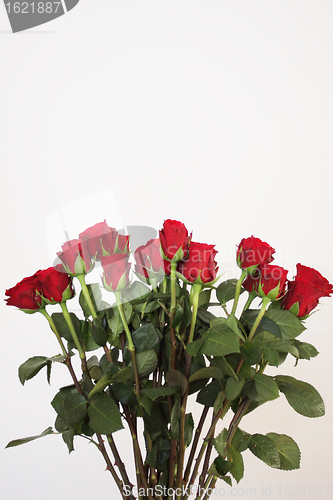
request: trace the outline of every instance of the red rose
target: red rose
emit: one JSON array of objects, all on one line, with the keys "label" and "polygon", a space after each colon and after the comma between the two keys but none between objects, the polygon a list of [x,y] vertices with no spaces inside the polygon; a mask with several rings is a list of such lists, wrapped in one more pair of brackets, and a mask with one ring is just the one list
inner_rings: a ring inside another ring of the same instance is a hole
[{"label": "red rose", "polygon": [[10,298],[4,299],[7,301],[7,305],[13,305],[26,312],[31,313],[35,312],[43,306],[42,302],[41,293],[41,286],[37,277],[36,278],[36,274],[30,277],[25,278],[20,282],[16,284],[13,288],[6,290],[5,294]]},{"label": "red rose", "polygon": [[79,238],[83,241],[85,241],[88,249],[92,257],[100,260],[104,256],[113,254],[115,249],[118,233],[114,228],[109,227],[104,219],[104,222],[98,223],[79,234]]},{"label": "red rose", "polygon": [[108,256],[102,258],[101,261],[103,269],[103,281],[105,288],[109,291],[119,291],[123,290],[129,286],[129,273],[131,265],[128,261],[128,255],[119,253]]},{"label": "red rose", "polygon": [[41,293],[44,299],[49,303],[59,303],[68,300],[74,296],[74,290],[72,286],[72,279],[67,273],[61,272],[63,265],[59,265],[55,267],[56,268],[51,267],[45,270],[39,271],[36,274],[41,287]]},{"label": "red rose", "polygon": [[129,253],[129,236],[124,235],[117,233],[117,236],[115,250],[116,253],[120,252],[121,253]]},{"label": "red rose", "polygon": [[166,274],[170,274],[170,262],[163,259],[161,254],[160,239],[151,239],[146,244],[139,247],[135,250],[134,256],[136,263],[135,267],[135,271],[142,276],[148,279],[164,273]]},{"label": "red rose", "polygon": [[297,264],[297,273],[294,280],[288,282],[288,287],[287,292],[281,303],[281,307],[288,310],[290,309],[293,312],[299,317],[307,316],[318,304],[321,297],[328,296],[333,292],[333,287],[318,271],[300,264]]},{"label": "red rose", "polygon": [[184,224],[178,221],[168,219],[164,221],[163,228],[159,232],[161,247],[165,258],[171,260],[175,261],[179,261],[187,258],[188,253],[188,249],[191,237],[191,235],[189,236],[186,228]]},{"label": "red rose", "polygon": [[258,238],[252,236],[248,238],[243,238],[240,243],[237,250],[237,265],[242,269],[248,269],[257,266],[260,264],[267,264],[273,261],[273,257],[272,256],[275,251],[270,245],[262,241]]},{"label": "red rose", "polygon": [[218,268],[216,267],[215,256],[218,252],[214,249],[215,245],[210,245],[203,243],[192,242],[190,243],[188,259],[180,263],[179,271],[188,281],[193,282],[208,283],[215,280]]},{"label": "red rose", "polygon": [[288,271],[279,266],[265,264],[258,267],[260,275],[257,291],[259,296],[263,297],[267,297],[273,300],[279,298],[284,294],[287,278]]},{"label": "red rose", "polygon": [[83,241],[79,239],[74,239],[64,243],[62,246],[62,252],[57,252],[58,256],[63,263],[64,268],[67,273],[73,276],[80,274],[85,274],[92,270],[94,264],[91,260],[91,255],[88,249],[86,241]]},{"label": "red rose", "polygon": [[248,292],[256,291],[260,297],[267,297],[273,300],[280,298],[283,294],[285,289],[288,271],[279,266],[264,264],[266,265],[261,265],[256,268],[247,276],[242,285]]}]

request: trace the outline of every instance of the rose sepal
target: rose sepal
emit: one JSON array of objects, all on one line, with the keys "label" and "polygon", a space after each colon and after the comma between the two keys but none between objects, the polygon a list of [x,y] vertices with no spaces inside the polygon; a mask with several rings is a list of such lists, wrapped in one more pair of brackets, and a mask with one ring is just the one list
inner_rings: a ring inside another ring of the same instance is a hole
[{"label": "rose sepal", "polygon": [[217,276],[216,277],[215,279],[209,282],[203,282],[201,279],[201,270],[199,270],[199,276],[195,281],[191,281],[187,280],[185,276],[180,273],[181,272],[176,271],[176,276],[186,284],[189,285],[199,284],[203,286],[203,287],[212,288],[213,288],[214,284],[221,278],[222,274]]},{"label": "rose sepal", "polygon": [[102,279],[103,280],[103,284],[105,289],[110,292],[119,292],[124,290],[130,286],[130,282],[128,285],[127,282],[127,271],[125,271],[122,275],[119,280],[116,288],[115,289],[108,285],[105,278],[105,277],[104,273]]},{"label": "rose sepal", "polygon": [[170,262],[176,262],[184,260],[187,258],[189,253],[188,250],[191,238],[191,234],[189,238],[188,236],[189,241],[186,245],[185,251],[182,246],[178,248],[172,259],[169,259],[165,254],[162,247],[162,243],[160,247],[161,249],[161,254],[164,260],[166,260]]},{"label": "rose sepal", "polygon": [[280,292],[280,283],[274,288],[270,290],[266,295],[263,290],[263,286],[260,279],[260,281],[258,287],[258,292],[257,292],[260,297],[266,297],[272,300],[278,300],[282,298],[282,297],[277,298]]},{"label": "rose sepal", "polygon": [[81,256],[82,255],[78,255],[75,262],[74,269],[74,274],[66,264],[62,262],[63,267],[67,274],[73,277],[74,277],[78,275],[83,275],[87,274],[92,271],[93,267],[94,268],[96,257],[93,257],[88,271],[87,269],[84,260]]},{"label": "rose sepal", "polygon": [[42,300],[45,304],[46,305],[52,305],[67,301],[68,300],[76,296],[75,289],[72,282],[67,287],[63,292],[62,296],[62,300],[60,302],[53,299],[51,300],[48,299],[40,293],[41,292],[36,291],[38,295],[42,298]]}]

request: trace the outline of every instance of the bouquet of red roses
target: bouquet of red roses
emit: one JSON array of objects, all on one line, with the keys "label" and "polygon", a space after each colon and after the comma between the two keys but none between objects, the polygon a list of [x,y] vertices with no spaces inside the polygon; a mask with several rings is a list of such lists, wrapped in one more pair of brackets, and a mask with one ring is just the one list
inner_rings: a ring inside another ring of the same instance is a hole
[{"label": "bouquet of red roses", "polygon": [[[218,477],[231,485],[232,477],[239,483],[244,474],[243,452],[247,449],[271,467],[284,470],[298,469],[300,465],[300,451],[294,440],[285,434],[250,434],[239,427],[243,417],[265,403],[275,399],[282,393],[295,411],[307,417],[324,416],[324,402],[314,386],[290,376],[264,374],[266,366],[279,367],[289,354],[296,359],[310,359],[318,354],[315,347],[297,338],[305,330],[304,322],[321,298],[332,295],[333,287],[317,270],[298,264],[295,279],[287,279],[288,271],[272,263],[275,250],[255,236],[244,238],[237,247],[236,260],[241,271],[239,279],[229,279],[217,285],[216,246],[192,241],[192,236],[181,222],[166,219],[157,239],[151,240],[134,251],[134,262],[130,262],[130,237],[122,235],[105,221],[83,231],[76,240],[66,241],[58,255],[61,263],[26,278],[6,292],[8,305],[13,305],[28,313],[39,312],[45,316],[61,348],[61,353],[53,357],[34,356],[18,367],[22,385],[46,367],[49,382],[52,363],[59,362],[68,368],[72,383],[60,389],[51,403],[56,413],[55,428],[49,427],[40,435],[11,441],[6,447],[16,446],[49,434],[61,434],[70,452],[74,450],[74,436],[80,436],[93,442],[101,453],[122,497],[185,500],[195,492],[197,500],[206,500],[211,494]],[[127,425],[132,436],[136,487],[130,478],[116,443],[116,433]],[[81,318],[68,310],[67,304],[75,295],[73,282],[76,277],[80,285],[79,303],[82,310]],[[97,261],[102,267],[101,284],[86,284],[85,278]],[[196,403],[202,407],[201,419],[197,423],[187,409],[190,395],[196,395]],[[81,373],[76,373],[71,363],[76,350],[81,360]],[[248,298],[237,317],[239,296],[248,291]],[[211,423],[201,443],[200,436],[209,413]],[[143,420],[144,440],[138,435],[138,418]],[[250,308],[256,297],[261,297],[261,309]],[[110,303],[103,300],[101,288],[110,292]],[[46,312],[56,304],[60,304],[61,312]],[[230,417],[226,427],[219,428],[227,413]],[[213,290],[218,302],[211,302]]]}]

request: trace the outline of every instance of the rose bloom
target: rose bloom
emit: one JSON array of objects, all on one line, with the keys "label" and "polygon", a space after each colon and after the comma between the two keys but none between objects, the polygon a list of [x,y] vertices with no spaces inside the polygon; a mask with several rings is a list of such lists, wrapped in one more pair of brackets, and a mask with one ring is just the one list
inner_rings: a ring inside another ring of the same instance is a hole
[{"label": "rose bloom", "polygon": [[275,251],[270,245],[262,241],[258,238],[252,236],[247,238],[243,238],[238,246],[237,253],[237,262],[238,266],[242,269],[247,269],[260,264],[267,264],[272,262]]},{"label": "rose bloom", "polygon": [[168,219],[164,221],[162,231],[161,229],[159,233],[161,246],[163,253],[166,258],[170,260],[179,261],[187,258],[188,252],[188,247],[190,242],[191,236],[188,235],[188,232],[184,224],[178,221]]},{"label": "rose bloom", "polygon": [[103,281],[105,288],[109,291],[119,291],[123,290],[129,286],[129,273],[131,265],[128,261],[128,255],[119,253],[108,256],[102,258],[101,261],[103,269]]},{"label": "rose bloom", "polygon": [[67,273],[71,275],[84,274],[88,273],[92,269],[94,264],[91,260],[91,255],[88,249],[86,241],[79,239],[74,239],[64,243],[62,246],[62,251],[57,253],[58,257],[63,263],[64,268]]},{"label": "rose bloom", "polygon": [[217,252],[215,249],[215,245],[210,245],[203,243],[191,242],[189,249],[189,253],[188,258],[180,263],[179,271],[188,281],[193,282],[209,283],[215,279],[218,269],[215,259]]},{"label": "rose bloom", "polygon": [[281,302],[281,307],[288,310],[291,309],[300,317],[306,316],[318,305],[320,297],[328,297],[333,291],[332,285],[319,272],[312,268],[298,264],[297,265],[297,274],[293,281],[289,281],[286,295],[284,297]]},{"label": "rose bloom", "polygon": [[41,292],[44,299],[49,303],[59,303],[68,300],[74,296],[74,290],[72,286],[72,278],[68,274],[63,272],[63,268],[62,264],[55,267],[51,267],[45,270],[38,271],[36,274],[41,287]]},{"label": "rose bloom", "polygon": [[170,268],[171,266],[170,261],[164,260],[161,254],[160,240],[158,238],[149,240],[146,244],[139,247],[135,250],[134,256],[136,264],[135,267],[135,272],[148,279],[157,275],[165,273],[166,274],[170,274]]},{"label": "rose bloom", "polygon": [[273,300],[279,298],[284,294],[287,278],[288,271],[283,268],[279,266],[265,264],[258,267],[260,275],[257,291],[259,296],[263,297],[267,297]]},{"label": "rose bloom", "polygon": [[35,273],[35,275],[25,278],[20,282],[10,289],[6,290],[5,295],[9,297],[6,299],[7,305],[11,305],[15,306],[24,311],[32,313],[38,311],[42,306],[42,299],[40,295],[42,290],[38,279]]},{"label": "rose bloom", "polygon": [[115,249],[118,234],[115,228],[109,227],[105,219],[104,222],[98,223],[79,234],[79,238],[83,241],[85,241],[88,249],[92,257],[100,260],[104,256],[113,254]]}]

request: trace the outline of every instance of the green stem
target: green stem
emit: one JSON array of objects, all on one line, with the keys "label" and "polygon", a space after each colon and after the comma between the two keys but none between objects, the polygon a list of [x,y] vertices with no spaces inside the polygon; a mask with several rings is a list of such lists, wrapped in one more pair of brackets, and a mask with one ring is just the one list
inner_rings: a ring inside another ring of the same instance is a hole
[{"label": "green stem", "polygon": [[85,353],[82,347],[78,338],[73,324],[65,302],[61,302],[60,305],[66,322],[68,326],[74,342],[77,349],[79,353],[81,359],[84,360],[86,359]]},{"label": "green stem", "polygon": [[241,286],[244,280],[247,275],[247,271],[246,270],[242,270],[240,278],[238,280],[236,285],[235,296],[231,313],[231,315],[235,315],[236,310],[238,303],[239,298],[241,290]]},{"label": "green stem", "polygon": [[271,301],[272,300],[267,297],[263,297],[262,302],[262,306],[256,319],[254,323],[250,332],[247,340],[250,341],[251,341],[258,326],[261,320],[265,313],[266,309],[268,305]]},{"label": "green stem", "polygon": [[42,309],[39,309],[39,312],[46,318],[49,323],[52,330],[56,336],[62,350],[64,356],[67,357],[67,352],[64,346],[63,342],[59,333],[52,318],[46,311],[43,307]]},{"label": "green stem", "polygon": [[140,384],[138,370],[136,357],[135,352],[135,348],[129,328],[126,320],[121,299],[121,292],[117,291],[114,292],[118,309],[125,331],[128,343],[128,348],[130,352],[131,356],[132,364],[135,380],[135,389],[137,398],[141,412],[142,412],[141,404],[140,389]]},{"label": "green stem", "polygon": [[202,284],[197,283],[192,285],[192,313],[190,329],[189,337],[188,342],[192,342],[194,334],[196,322],[198,308],[199,300],[199,296],[202,289]]},{"label": "green stem", "polygon": [[170,287],[171,294],[170,315],[170,323],[171,329],[170,327],[171,339],[171,370],[175,370],[176,366],[177,342],[175,328],[173,328],[172,324],[175,312],[176,302],[176,277],[177,261],[171,261]]},{"label": "green stem", "polygon": [[248,300],[247,301],[245,305],[244,304],[243,313],[247,310],[250,306],[254,299],[258,296],[256,292],[249,292]]},{"label": "green stem", "polygon": [[80,283],[83,295],[87,303],[92,316],[94,319],[98,319],[98,317],[94,306],[90,296],[88,288],[85,282],[85,276],[84,274],[80,274],[76,276]]}]

